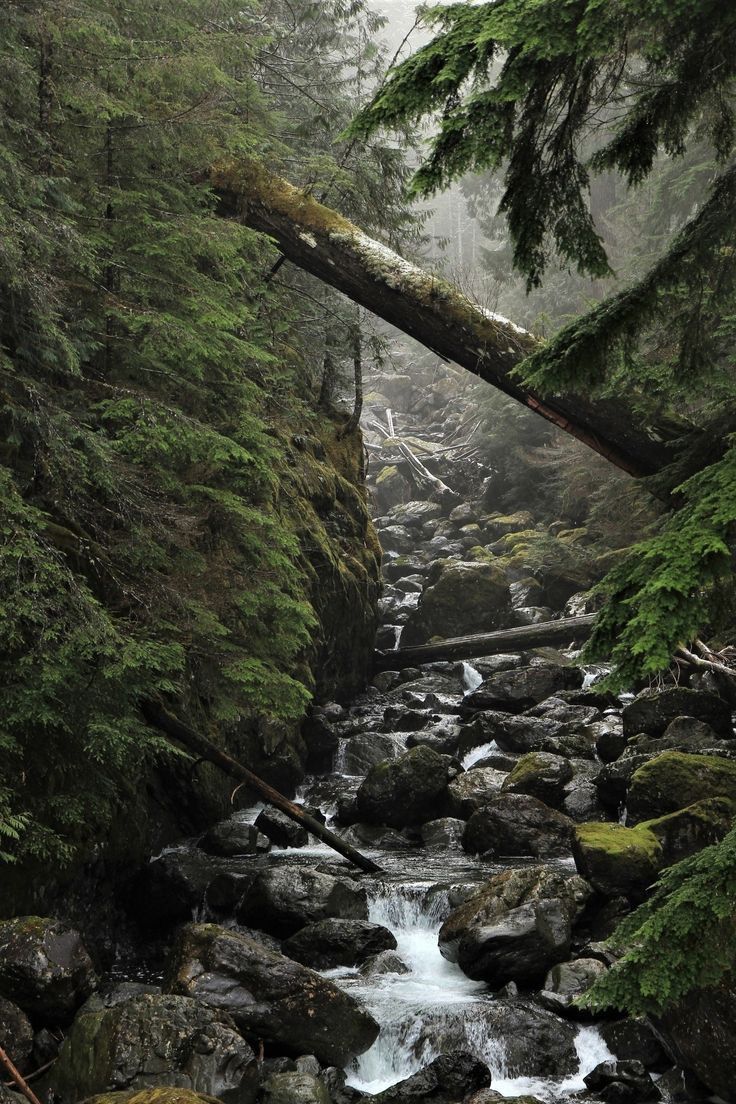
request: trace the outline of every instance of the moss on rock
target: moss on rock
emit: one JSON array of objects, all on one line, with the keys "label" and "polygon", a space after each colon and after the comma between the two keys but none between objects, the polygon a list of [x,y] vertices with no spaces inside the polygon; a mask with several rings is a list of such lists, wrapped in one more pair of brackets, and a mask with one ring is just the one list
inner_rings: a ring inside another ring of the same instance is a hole
[{"label": "moss on rock", "polygon": [[627,805],[628,815],[633,823],[666,815],[708,798],[723,797],[736,801],[736,762],[715,756],[691,754],[675,751],[668,751],[642,765],[634,772],[628,792]]}]

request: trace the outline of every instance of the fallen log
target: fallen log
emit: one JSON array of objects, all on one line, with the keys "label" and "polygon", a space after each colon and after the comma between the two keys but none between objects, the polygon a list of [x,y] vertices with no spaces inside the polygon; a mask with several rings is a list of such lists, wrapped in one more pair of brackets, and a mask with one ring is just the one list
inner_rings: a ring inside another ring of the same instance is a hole
[{"label": "fallen log", "polygon": [[237,219],[270,236],[289,260],[332,286],[448,360],[454,361],[570,434],[631,475],[639,478],[657,473],[673,461],[673,440],[693,430],[689,422],[663,419],[648,421],[623,398],[594,398],[567,394],[543,398],[523,386],[513,373],[517,365],[538,346],[536,337],[507,319],[480,307],[450,283],[412,264],[332,210],[254,163],[231,161],[212,168],[210,181],[219,199],[219,214]]},{"label": "fallen log", "polygon": [[298,805],[291,801],[236,760],[223,751],[207,738],[186,725],[156,701],[148,700],[141,703],[141,710],[147,722],[161,731],[170,739],[184,746],[199,758],[211,762],[241,782],[245,783],[267,801],[365,872],[372,873],[380,872],[381,868],[375,862],[341,839]]},{"label": "fallen log", "polygon": [[595,613],[581,616],[517,627],[486,633],[453,638],[387,651],[377,651],[374,656],[374,671],[397,670],[416,665],[453,659],[458,660],[477,658],[511,651],[566,644],[586,640],[590,634],[595,620]]}]

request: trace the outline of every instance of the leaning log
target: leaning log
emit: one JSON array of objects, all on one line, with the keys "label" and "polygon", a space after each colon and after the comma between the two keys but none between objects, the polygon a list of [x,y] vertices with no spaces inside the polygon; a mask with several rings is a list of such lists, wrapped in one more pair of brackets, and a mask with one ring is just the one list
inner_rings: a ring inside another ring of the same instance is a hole
[{"label": "leaning log", "polygon": [[161,731],[170,739],[181,744],[200,759],[209,761],[259,794],[265,801],[279,809],[289,817],[365,872],[372,873],[380,872],[380,867],[349,844],[333,833],[301,807],[290,800],[222,750],[206,737],[192,729],[154,700],[147,700],[141,703],[141,710],[147,722]]},{"label": "leaning log", "polygon": [[545,622],[486,633],[453,638],[387,651],[377,651],[374,656],[374,671],[396,670],[433,662],[469,659],[546,646],[568,645],[575,642],[587,640],[595,621],[595,613],[576,617]]},{"label": "leaning log", "polygon": [[538,346],[534,336],[504,317],[481,308],[450,283],[409,262],[335,212],[263,168],[248,162],[227,162],[213,168],[210,181],[219,199],[219,214],[240,219],[249,226],[270,236],[289,260],[334,287],[448,360],[454,361],[586,444],[619,468],[638,478],[658,473],[673,460],[672,440],[692,428],[687,424],[648,422],[620,397],[608,399],[569,394],[542,397],[523,386],[513,369]]}]

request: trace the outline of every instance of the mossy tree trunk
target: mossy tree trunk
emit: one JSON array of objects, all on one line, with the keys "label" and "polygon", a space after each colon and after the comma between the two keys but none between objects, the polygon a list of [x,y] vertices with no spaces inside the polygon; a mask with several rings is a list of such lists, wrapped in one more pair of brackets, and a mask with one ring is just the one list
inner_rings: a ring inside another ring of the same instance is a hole
[{"label": "mossy tree trunk", "polygon": [[655,475],[673,461],[673,439],[691,427],[649,423],[622,398],[605,399],[566,394],[541,397],[523,386],[513,370],[538,345],[534,336],[509,320],[477,306],[453,285],[409,262],[329,208],[263,169],[247,163],[227,163],[212,169],[211,180],[220,200],[220,211],[224,216],[239,218],[253,228],[271,236],[287,259],[324,281],[445,358],[459,364],[583,442],[618,467],[636,477]]}]

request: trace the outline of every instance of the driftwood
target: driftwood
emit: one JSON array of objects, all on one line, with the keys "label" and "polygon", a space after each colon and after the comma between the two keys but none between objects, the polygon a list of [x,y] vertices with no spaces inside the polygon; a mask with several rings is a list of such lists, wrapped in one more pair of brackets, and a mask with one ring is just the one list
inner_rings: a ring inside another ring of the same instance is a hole
[{"label": "driftwood", "polygon": [[595,619],[595,613],[579,616],[485,633],[447,639],[425,644],[405,647],[390,651],[379,651],[374,654],[374,671],[393,670],[437,661],[469,659],[511,651],[583,641],[590,635]]},{"label": "driftwood", "polygon": [[140,703],[146,721],[160,730],[168,737],[183,745],[198,757],[214,764],[255,791],[269,803],[273,805],[362,870],[371,873],[381,872],[379,866],[333,833],[301,807],[291,801],[205,737],[182,722],[159,703],[151,700]]},{"label": "driftwood", "polygon": [[280,178],[251,163],[228,162],[214,167],[209,177],[219,200],[219,213],[225,217],[233,217],[270,236],[289,260],[321,279],[448,360],[454,361],[570,434],[631,475],[641,477],[657,473],[673,461],[673,439],[692,430],[690,423],[649,423],[620,396],[612,400],[569,394],[543,398],[523,386],[513,373],[517,365],[538,346],[533,335],[503,317],[479,307],[453,285],[411,263],[362,232],[357,226]]},{"label": "driftwood", "polygon": [[29,1102],[29,1104],[40,1104],[40,1101],[16,1067],[5,1050],[0,1045],[0,1064],[7,1072],[15,1083],[22,1094]]}]

